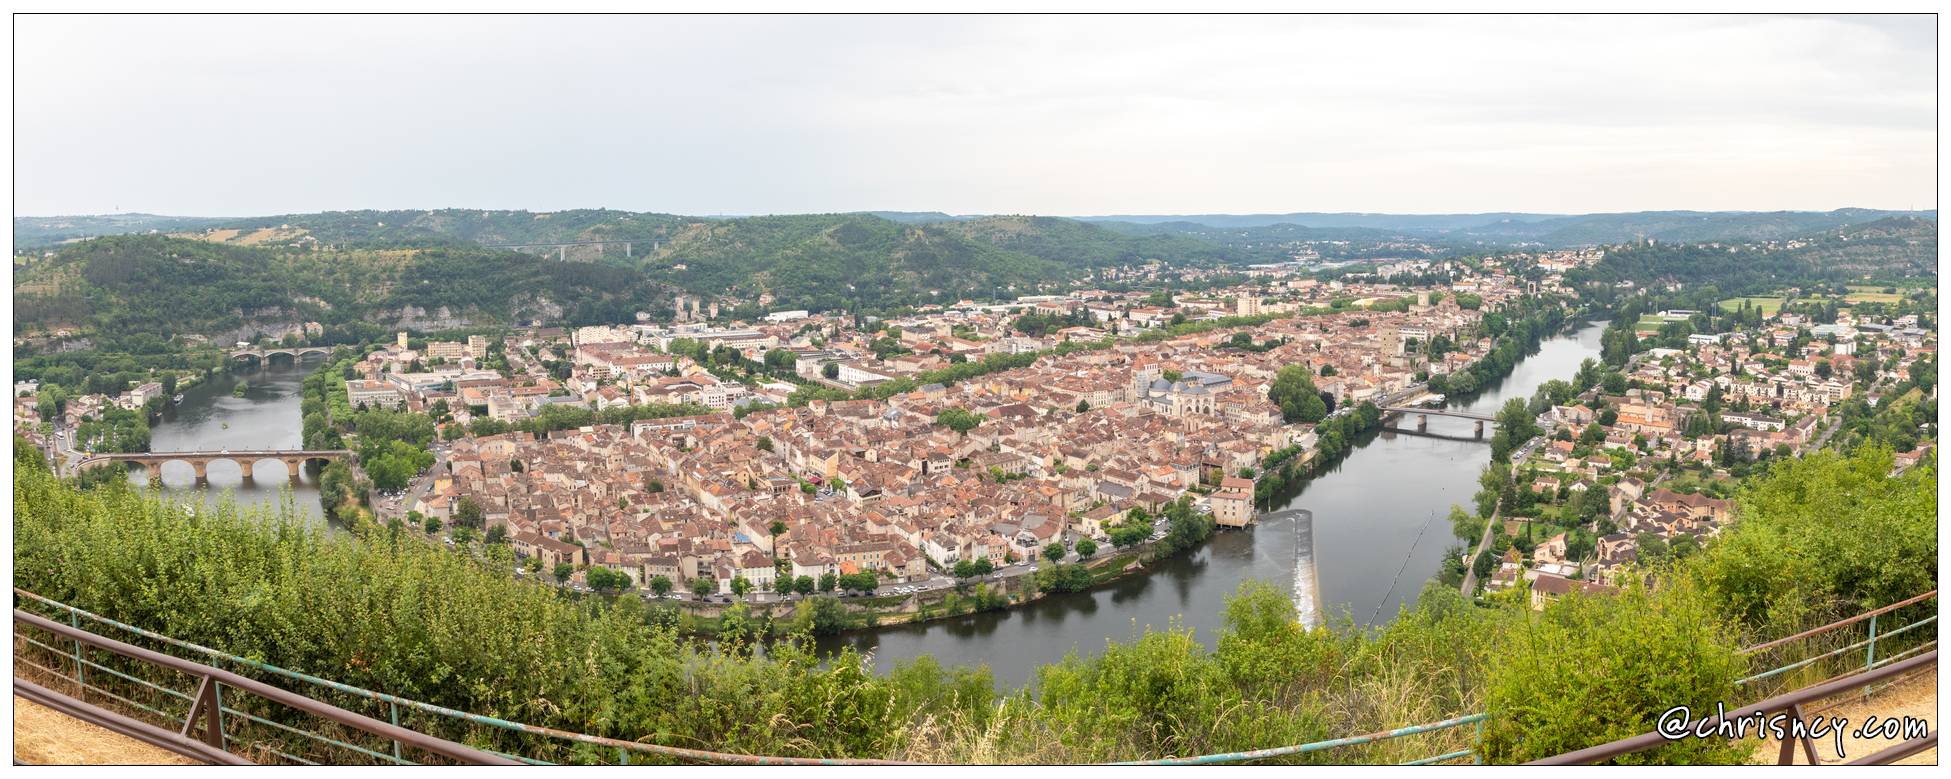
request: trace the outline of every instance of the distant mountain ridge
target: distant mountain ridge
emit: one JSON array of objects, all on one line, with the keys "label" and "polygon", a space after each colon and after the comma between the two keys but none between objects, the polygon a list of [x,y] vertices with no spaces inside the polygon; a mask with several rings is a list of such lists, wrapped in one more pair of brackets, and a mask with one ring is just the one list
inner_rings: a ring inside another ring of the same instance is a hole
[{"label": "distant mountain ridge", "polygon": [[[1135,215],[1040,217],[1046,227],[1060,221],[1094,225],[1123,236],[1177,236],[1205,240],[1224,234],[1229,245],[1299,240],[1426,241],[1455,248],[1493,248],[1501,246],[1564,247],[1620,243],[1643,239],[1690,242],[1772,240],[1898,216],[1936,220],[1936,210],[1910,211],[1845,208],[1828,211],[1653,211],[1572,215],[1511,212],[1464,214],[1410,214],[1299,212],[1282,214]],[[16,249],[42,248],[93,236],[149,232],[178,233],[223,228],[303,227],[319,242],[367,245],[399,245],[454,241],[485,244],[603,240],[660,241],[675,235],[681,225],[806,216],[864,216],[910,226],[957,225],[996,219],[1001,215],[952,215],[944,212],[860,211],[840,214],[761,217],[706,217],[596,209],[541,212],[471,209],[348,211],[235,218],[162,216],[141,214],[15,218]]]},{"label": "distant mountain ridge", "polygon": [[1479,243],[1532,244],[1555,247],[1620,243],[1640,239],[1674,241],[1773,240],[1849,225],[1902,216],[1936,220],[1936,211],[1897,211],[1845,208],[1824,212],[1775,211],[1757,212],[1658,211],[1567,215],[1503,212],[1472,214],[1404,215],[1389,214],[1300,212],[1287,214],[1076,217],[1080,220],[1099,224],[1162,225],[1196,225],[1209,228],[1255,229],[1288,225],[1312,229],[1364,229],[1432,239],[1461,240]]}]

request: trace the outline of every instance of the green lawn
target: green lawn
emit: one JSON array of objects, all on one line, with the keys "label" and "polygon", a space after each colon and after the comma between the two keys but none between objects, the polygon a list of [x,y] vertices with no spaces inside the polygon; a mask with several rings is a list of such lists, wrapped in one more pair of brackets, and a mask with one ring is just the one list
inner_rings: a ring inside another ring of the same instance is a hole
[{"label": "green lawn", "polygon": [[1767,297],[1751,296],[1721,300],[1718,304],[1725,310],[1737,310],[1744,300],[1752,306],[1760,306],[1764,316],[1772,316],[1779,312],[1786,300],[1781,297]]},{"label": "green lawn", "polygon": [[1846,302],[1855,303],[1873,302],[1882,303],[1894,303],[1899,302],[1903,299],[1905,292],[1901,287],[1897,293],[1890,293],[1882,292],[1887,286],[1875,286],[1851,285],[1849,294],[1845,298]]}]

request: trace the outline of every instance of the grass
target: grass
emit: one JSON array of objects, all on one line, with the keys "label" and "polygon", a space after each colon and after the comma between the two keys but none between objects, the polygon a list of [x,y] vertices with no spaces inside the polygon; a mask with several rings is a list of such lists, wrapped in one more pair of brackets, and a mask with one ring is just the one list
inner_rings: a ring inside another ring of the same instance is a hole
[{"label": "grass", "polygon": [[1895,303],[1903,301],[1905,292],[1901,287],[1897,293],[1890,293],[1881,291],[1890,287],[1887,286],[1850,285],[1849,292],[1844,299],[1851,303]]},{"label": "grass", "polygon": [[1765,316],[1773,316],[1780,311],[1785,302],[1784,298],[1777,296],[1770,297],[1754,296],[1738,297],[1720,301],[1719,305],[1725,310],[1731,311],[1739,308],[1744,301],[1754,306],[1759,306]]}]

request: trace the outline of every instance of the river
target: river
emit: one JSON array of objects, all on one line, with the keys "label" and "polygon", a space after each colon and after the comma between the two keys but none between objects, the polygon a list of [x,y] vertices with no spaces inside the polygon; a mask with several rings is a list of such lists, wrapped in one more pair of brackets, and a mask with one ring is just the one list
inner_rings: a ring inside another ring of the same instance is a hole
[{"label": "river", "polygon": [[[1305,614],[1318,601],[1331,616],[1346,616],[1362,624],[1388,622],[1439,569],[1445,551],[1455,545],[1446,517],[1451,504],[1468,504],[1490,452],[1488,440],[1451,440],[1385,431],[1376,434],[1272,511],[1253,530],[1220,532],[1198,551],[1159,563],[1143,575],[1127,577],[1087,592],[1051,596],[1018,608],[920,624],[861,631],[821,640],[826,651],[849,645],[872,654],[878,671],[925,654],[948,666],[988,664],[1000,686],[1013,687],[1031,683],[1035,669],[1075,652],[1086,657],[1102,651],[1106,639],[1125,639],[1151,629],[1182,625],[1210,644],[1222,622],[1225,601],[1245,581],[1258,579],[1295,594]],[[1528,398],[1550,379],[1571,379],[1583,359],[1599,357],[1603,322],[1545,341],[1506,377],[1457,408],[1491,414],[1512,397]],[[1431,416],[1429,433],[1472,438],[1472,421]],[[1311,577],[1296,565],[1299,543],[1311,529],[1315,570]],[[1311,528],[1299,525],[1312,513]]]},{"label": "river", "polygon": [[[1253,530],[1221,532],[1195,552],[1158,563],[1150,570],[1083,593],[1055,595],[1018,608],[920,624],[857,632],[821,640],[823,650],[851,646],[872,654],[878,671],[926,653],[946,665],[988,665],[1001,685],[1030,684],[1035,669],[1072,653],[1097,654],[1105,642],[1180,623],[1210,643],[1221,624],[1225,600],[1245,581],[1257,579],[1292,592],[1307,618],[1348,617],[1359,623],[1386,622],[1404,605],[1409,605],[1454,544],[1446,518],[1450,505],[1469,502],[1489,453],[1488,440],[1450,440],[1382,430],[1270,511]],[[153,451],[299,448],[302,438],[300,398],[302,380],[317,364],[277,362],[271,366],[227,373],[184,391],[185,400],[152,426]],[[264,477],[246,484],[238,468],[225,462],[209,466],[209,487],[196,487],[191,466],[175,462],[164,467],[164,492],[210,502],[229,494],[239,505],[275,505],[288,496],[295,511],[323,522],[315,472],[288,486],[275,462],[264,462]],[[1598,357],[1603,324],[1590,324],[1573,334],[1548,339],[1506,377],[1458,408],[1492,414],[1510,397],[1529,397],[1545,380],[1571,378],[1582,360]],[[1431,416],[1428,432],[1471,439],[1471,421]],[[1298,542],[1312,532],[1313,571],[1295,565],[1307,552]],[[244,398],[231,395],[240,380],[250,382]],[[1317,602],[1328,614],[1313,614]]]},{"label": "river", "polygon": [[[217,375],[183,391],[184,401],[164,410],[162,418],[151,425],[151,451],[158,451],[302,449],[302,419],[300,409],[303,379],[318,366],[316,358],[297,365],[278,359],[267,367],[239,369]],[[316,472],[306,472],[297,483],[287,481],[282,463],[266,460],[257,465],[259,477],[247,483],[239,466],[229,462],[212,463],[207,469],[208,487],[196,486],[193,467],[183,462],[165,463],[161,484],[165,495],[178,499],[193,498],[209,506],[227,496],[240,506],[276,506],[288,496],[294,513],[324,522]],[[139,484],[146,478],[143,468],[130,468],[131,480]],[[232,395],[239,382],[249,382],[243,398]]]}]

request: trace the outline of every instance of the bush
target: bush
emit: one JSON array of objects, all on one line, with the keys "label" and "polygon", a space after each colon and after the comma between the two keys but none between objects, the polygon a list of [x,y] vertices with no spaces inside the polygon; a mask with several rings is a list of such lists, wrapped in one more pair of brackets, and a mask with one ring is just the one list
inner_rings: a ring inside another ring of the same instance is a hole
[{"label": "bush", "polygon": [[1935,461],[1927,462],[1894,479],[1887,477],[1893,462],[1888,452],[1870,448],[1846,458],[1829,452],[1774,462],[1766,475],[1750,483],[1737,497],[1739,520],[1697,556],[1690,570],[1727,616],[1754,638],[1783,635],[1848,614],[1899,601],[1934,588],[1937,577],[1937,490]]},{"label": "bush", "polygon": [[[1652,731],[1661,712],[1682,704],[1697,712],[1714,712],[1716,704],[1737,702],[1735,681],[1743,676],[1747,665],[1709,599],[1690,586],[1679,585],[1655,592],[1636,586],[1614,596],[1569,595],[1502,639],[1486,682],[1487,720],[1481,745],[1485,759],[1497,763],[1525,762]],[[1616,760],[1623,764],[1741,763],[1748,750],[1721,740],[1688,739]]]}]

